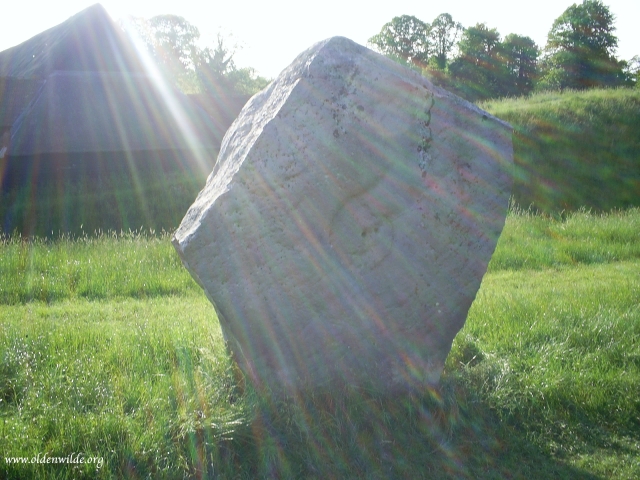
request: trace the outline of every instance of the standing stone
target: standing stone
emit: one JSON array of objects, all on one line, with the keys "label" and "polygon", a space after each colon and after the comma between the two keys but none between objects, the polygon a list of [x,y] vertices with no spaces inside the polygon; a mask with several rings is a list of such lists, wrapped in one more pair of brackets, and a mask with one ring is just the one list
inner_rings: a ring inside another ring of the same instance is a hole
[{"label": "standing stone", "polygon": [[389,393],[418,389],[438,381],[455,335],[463,325],[504,225],[511,185],[512,145],[509,125],[436,86],[418,74],[347,39],[334,36],[307,49],[265,89],[250,100],[226,134],[215,168],[172,239],[184,264],[215,306],[225,338],[242,371],[258,387],[282,393],[354,385]]}]

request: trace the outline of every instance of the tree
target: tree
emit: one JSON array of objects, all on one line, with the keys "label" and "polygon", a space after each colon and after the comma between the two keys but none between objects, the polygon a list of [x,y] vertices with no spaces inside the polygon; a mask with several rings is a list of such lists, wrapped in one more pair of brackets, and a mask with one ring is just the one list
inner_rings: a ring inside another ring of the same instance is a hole
[{"label": "tree", "polygon": [[628,78],[631,85],[635,85],[636,88],[640,88],[640,55],[636,55],[630,59],[626,64],[625,72]]},{"label": "tree", "polygon": [[614,16],[600,0],[583,0],[582,4],[574,4],[565,10],[563,14],[555,20],[548,35],[544,64],[545,74],[542,80],[542,85],[552,87],[581,89],[621,85],[624,81],[621,62],[617,61],[614,55],[617,45],[617,38],[614,34]]},{"label": "tree", "polygon": [[257,75],[254,69],[250,67],[245,67],[241,68],[236,68],[228,74],[234,93],[240,95],[253,95],[267,86],[271,80],[261,76]]},{"label": "tree", "polygon": [[153,53],[159,66],[163,69],[165,74],[177,84],[189,83],[198,53],[196,43],[200,36],[198,28],[191,24],[182,17],[175,15],[160,15],[149,19],[149,26],[153,35]]},{"label": "tree", "polygon": [[505,84],[508,74],[501,55],[501,48],[500,35],[495,28],[489,29],[483,22],[465,29],[458,44],[459,54],[449,66],[449,70],[454,82],[455,88],[466,98],[473,101],[501,96],[505,94]]},{"label": "tree", "polygon": [[201,87],[207,92],[219,94],[224,91],[229,91],[233,90],[231,82],[228,77],[231,72],[235,70],[235,65],[233,59],[234,52],[230,51],[225,45],[222,36],[218,33],[216,46],[212,48],[207,47],[199,51],[196,57],[195,66],[196,76]]},{"label": "tree", "polygon": [[131,26],[142,41],[166,78],[185,93],[207,93],[218,96],[241,95],[253,94],[266,86],[270,81],[257,75],[252,68],[237,68],[233,60],[234,48],[226,45],[223,37],[218,34],[216,46],[201,48],[197,45],[200,35],[199,30],[183,18],[175,15],[160,15],[147,20],[139,18],[131,18],[126,22],[125,29]]},{"label": "tree", "polygon": [[198,29],[183,18],[175,15],[161,15],[149,19],[130,17],[121,23],[121,28],[138,38],[145,46],[150,56],[163,75],[178,88],[186,92],[193,92],[197,89],[194,74],[194,68],[199,51],[196,43],[200,36]]},{"label": "tree", "polygon": [[508,34],[502,43],[501,47],[502,55],[506,69],[511,78],[509,94],[522,95],[528,95],[533,89],[537,74],[537,61],[540,51],[538,47],[531,38],[514,34]]},{"label": "tree", "polygon": [[449,56],[453,49],[463,29],[462,25],[458,22],[454,22],[451,15],[447,13],[440,14],[432,23],[430,31],[430,40],[432,51],[432,57],[436,67],[440,70],[445,70]]},{"label": "tree", "polygon": [[430,29],[429,24],[424,22],[413,16],[403,15],[394,18],[383,26],[380,32],[369,39],[368,43],[373,46],[383,54],[398,60],[406,64],[412,64],[419,67],[424,67],[427,63],[431,52],[429,39]]},{"label": "tree", "polygon": [[225,46],[222,36],[218,34],[215,48],[206,48],[200,51],[197,57],[195,68],[197,78],[202,91],[218,96],[227,95],[246,95],[255,93],[263,88],[268,84],[269,80],[256,75],[254,70],[250,68],[236,68],[233,59],[234,52]]}]

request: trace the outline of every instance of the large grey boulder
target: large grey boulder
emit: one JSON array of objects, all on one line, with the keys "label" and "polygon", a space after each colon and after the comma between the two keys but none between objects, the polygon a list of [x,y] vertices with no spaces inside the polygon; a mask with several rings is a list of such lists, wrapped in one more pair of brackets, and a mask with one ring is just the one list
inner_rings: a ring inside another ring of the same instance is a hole
[{"label": "large grey boulder", "polygon": [[467,102],[433,85],[425,78],[345,38],[335,37],[314,45],[304,52],[265,89],[250,100],[225,136],[215,168],[172,239],[183,262],[214,304],[224,335],[241,369],[256,386],[284,392],[354,385],[392,393],[421,388],[437,382],[456,332],[462,327],[504,225],[511,185],[512,146],[510,126]]}]

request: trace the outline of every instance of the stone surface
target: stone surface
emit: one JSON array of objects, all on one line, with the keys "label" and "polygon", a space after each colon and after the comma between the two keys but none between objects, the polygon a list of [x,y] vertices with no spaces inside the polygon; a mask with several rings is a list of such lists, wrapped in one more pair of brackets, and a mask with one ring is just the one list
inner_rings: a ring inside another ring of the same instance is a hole
[{"label": "stone surface", "polygon": [[335,36],[304,51],[272,84],[249,101],[224,138],[216,166],[172,239],[187,269],[206,291],[218,314],[225,339],[243,372],[259,387],[280,391],[333,388],[348,384],[390,392],[407,391],[437,382],[454,337],[463,325],[504,225],[511,185],[512,146],[510,126],[465,101],[431,84],[427,79],[347,39]]}]

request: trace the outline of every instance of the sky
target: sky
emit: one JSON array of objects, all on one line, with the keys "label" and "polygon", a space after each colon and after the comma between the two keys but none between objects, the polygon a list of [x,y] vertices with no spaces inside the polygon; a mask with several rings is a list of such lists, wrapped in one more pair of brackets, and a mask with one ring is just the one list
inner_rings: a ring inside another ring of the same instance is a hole
[{"label": "sky", "polygon": [[[218,32],[225,36],[227,45],[236,47],[234,61],[238,67],[252,67],[262,76],[272,78],[292,62],[299,53],[318,41],[337,35],[345,36],[363,45],[395,16],[411,15],[429,23],[441,13],[448,13],[465,27],[484,21],[489,28],[496,28],[503,38],[512,33],[531,37],[541,48],[545,46],[547,34],[553,23],[575,1],[557,0],[539,0],[526,2],[498,0],[449,0],[445,3],[410,0],[391,0],[382,2],[338,0],[323,0],[319,2],[302,2],[298,0],[237,0],[226,2],[211,0],[102,0],[102,4],[114,19],[129,16],[149,18],[161,14],[175,14],[183,17],[200,30],[203,46],[213,45]],[[66,20],[71,16],[96,2],[89,0],[58,0],[53,2],[23,0],[3,3],[0,30],[0,51],[21,43],[41,32]],[[637,24],[640,13],[640,0],[603,0],[614,15],[618,42],[617,58],[628,60],[640,53],[640,29]]]}]

